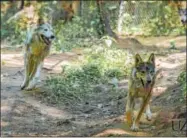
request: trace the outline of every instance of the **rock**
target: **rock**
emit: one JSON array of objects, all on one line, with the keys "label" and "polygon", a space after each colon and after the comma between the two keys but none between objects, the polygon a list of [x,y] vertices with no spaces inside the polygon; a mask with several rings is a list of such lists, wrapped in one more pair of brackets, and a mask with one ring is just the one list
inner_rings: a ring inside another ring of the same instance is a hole
[{"label": "rock", "polygon": [[170,100],[171,98],[171,96],[168,96],[166,100]]},{"label": "rock", "polygon": [[102,108],[103,106],[103,104],[98,104],[97,106],[98,108]]},{"label": "rock", "polygon": [[71,121],[68,119],[64,119],[66,120],[62,120],[57,122],[57,126],[66,125],[71,124]]}]

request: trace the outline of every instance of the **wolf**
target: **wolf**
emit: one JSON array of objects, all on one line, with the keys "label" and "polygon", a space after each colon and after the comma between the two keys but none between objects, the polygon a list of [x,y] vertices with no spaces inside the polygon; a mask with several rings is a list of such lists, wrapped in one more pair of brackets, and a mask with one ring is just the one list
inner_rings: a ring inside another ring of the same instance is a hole
[{"label": "wolf", "polygon": [[73,6],[72,4],[64,3],[64,1],[61,2],[63,2],[62,7],[59,8],[61,9],[57,9],[59,10],[53,12],[52,15],[52,19],[53,25],[56,25],[56,22],[59,20],[64,20],[63,24],[66,24],[68,22],[72,21],[72,20],[74,17],[74,11]]},{"label": "wolf", "polygon": [[24,77],[24,80],[21,86],[21,90],[25,89],[26,90],[32,90],[36,85],[39,80],[40,74],[43,64],[44,58],[49,54],[51,45],[53,40],[55,39],[55,35],[54,35],[52,26],[41,18],[37,20],[39,21],[38,22],[37,25],[30,30],[28,31],[27,38],[25,43],[24,66],[25,73]]},{"label": "wolf", "polygon": [[181,21],[183,25],[187,24],[187,8],[184,9],[180,8],[178,9]]},{"label": "wolf", "polygon": [[[147,120],[151,120],[152,115],[149,104],[152,94],[151,92],[155,83],[156,74],[155,67],[155,56],[152,52],[147,61],[143,61],[139,54],[136,54],[135,57],[135,64],[131,71],[129,83],[129,89],[127,97],[126,112],[126,118],[128,123],[131,127],[131,130],[136,131],[138,131],[139,127],[139,121],[145,109],[147,111],[145,112]],[[133,115],[133,111],[135,106],[135,99],[138,99],[136,98],[141,98],[142,100],[142,104],[140,107],[140,109],[137,116],[136,117]]]}]

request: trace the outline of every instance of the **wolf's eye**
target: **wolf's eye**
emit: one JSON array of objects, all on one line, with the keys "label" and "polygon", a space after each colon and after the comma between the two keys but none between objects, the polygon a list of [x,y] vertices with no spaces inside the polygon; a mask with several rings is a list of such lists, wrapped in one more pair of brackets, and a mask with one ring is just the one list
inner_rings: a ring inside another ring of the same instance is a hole
[{"label": "wolf's eye", "polygon": [[47,31],[47,29],[44,29],[44,31]]}]

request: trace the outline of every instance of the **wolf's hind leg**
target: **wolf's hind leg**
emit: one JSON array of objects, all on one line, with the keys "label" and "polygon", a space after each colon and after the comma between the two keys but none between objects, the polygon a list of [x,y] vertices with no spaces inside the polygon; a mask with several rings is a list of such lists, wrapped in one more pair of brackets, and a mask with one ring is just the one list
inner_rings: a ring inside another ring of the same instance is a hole
[{"label": "wolf's hind leg", "polygon": [[25,69],[24,73],[25,71],[24,76],[24,80],[21,86],[21,90],[22,90],[26,87],[27,87],[29,80],[29,61],[26,55],[24,57],[24,71]]},{"label": "wolf's hind leg", "polygon": [[36,73],[38,66],[38,62],[36,61],[32,63],[34,64],[32,64],[33,66],[31,71],[30,69],[29,81],[30,79],[30,81],[27,88],[26,89],[26,90],[30,90],[34,88],[35,84],[34,86],[34,80],[33,82],[34,77],[36,74]]},{"label": "wolf's hind leg", "polygon": [[43,62],[40,62],[37,68],[37,69],[36,73],[34,77],[35,83],[40,82],[40,76],[43,64]]},{"label": "wolf's hind leg", "polygon": [[23,90],[26,86],[26,82],[28,81],[28,77],[26,72],[26,68],[25,71],[24,76],[24,80],[22,84],[21,85],[21,90]]},{"label": "wolf's hind leg", "polygon": [[40,80],[40,75],[43,64],[42,62],[40,63],[39,64],[36,68],[36,72],[33,77],[32,80],[31,80],[29,85],[27,89],[29,90],[35,88],[36,84],[40,81],[39,78]]}]

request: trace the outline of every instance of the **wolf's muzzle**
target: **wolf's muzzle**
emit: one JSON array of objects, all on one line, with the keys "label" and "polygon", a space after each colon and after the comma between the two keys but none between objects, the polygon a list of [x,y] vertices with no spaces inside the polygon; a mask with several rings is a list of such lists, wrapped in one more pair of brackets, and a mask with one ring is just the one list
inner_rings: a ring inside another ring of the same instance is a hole
[{"label": "wolf's muzzle", "polygon": [[147,84],[149,84],[153,81],[149,80],[148,79]]}]

